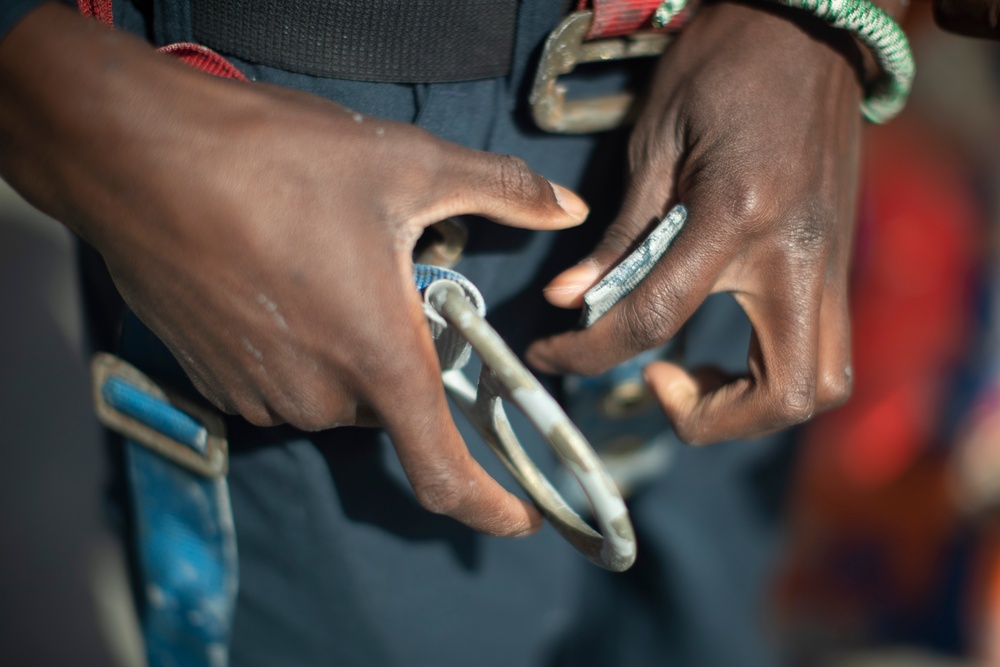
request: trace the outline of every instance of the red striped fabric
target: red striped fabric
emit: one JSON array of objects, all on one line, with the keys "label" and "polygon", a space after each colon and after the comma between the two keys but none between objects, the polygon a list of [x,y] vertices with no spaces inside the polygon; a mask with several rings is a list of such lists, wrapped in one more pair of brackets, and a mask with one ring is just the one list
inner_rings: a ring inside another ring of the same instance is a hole
[{"label": "red striped fabric", "polygon": [[[243,81],[248,80],[244,74],[223,56],[206,47],[192,43],[176,43],[159,48],[159,52],[172,55],[191,67],[212,75]],[[78,9],[82,15],[91,17],[112,28],[113,25],[112,0],[77,0]]]},{"label": "red striped fabric", "polygon": [[[595,39],[627,35],[641,29],[652,30],[651,19],[661,0],[579,0],[578,10],[592,9],[594,14],[593,23],[586,39]],[[672,32],[679,30],[687,21],[691,12],[686,8],[665,27],[663,31]]]}]

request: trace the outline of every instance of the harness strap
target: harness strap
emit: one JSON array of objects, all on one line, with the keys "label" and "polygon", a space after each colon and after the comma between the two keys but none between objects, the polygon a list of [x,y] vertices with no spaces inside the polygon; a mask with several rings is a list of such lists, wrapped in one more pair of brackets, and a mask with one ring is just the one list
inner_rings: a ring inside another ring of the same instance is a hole
[{"label": "harness strap", "polygon": [[[141,613],[147,660],[150,667],[224,667],[228,664],[230,640],[238,588],[238,552],[228,486],[224,473],[228,462],[224,438],[208,435],[203,425],[176,407],[154,383],[121,362],[101,355],[94,359],[95,395],[99,415],[107,426],[124,435],[127,476],[137,540],[136,551],[142,587],[138,594],[143,603]],[[248,80],[234,65],[213,50],[194,43],[176,43],[158,49],[205,73],[242,81]],[[78,0],[78,10],[113,28],[112,0]],[[109,374],[109,364],[117,370]]]},{"label": "harness strap", "polygon": [[[653,30],[652,18],[663,0],[579,0],[577,7],[579,11],[591,9],[593,13],[593,21],[585,39],[590,40],[628,35],[640,30]],[[689,19],[693,9],[687,8],[677,14],[667,25],[657,29],[667,32],[677,32]]]}]

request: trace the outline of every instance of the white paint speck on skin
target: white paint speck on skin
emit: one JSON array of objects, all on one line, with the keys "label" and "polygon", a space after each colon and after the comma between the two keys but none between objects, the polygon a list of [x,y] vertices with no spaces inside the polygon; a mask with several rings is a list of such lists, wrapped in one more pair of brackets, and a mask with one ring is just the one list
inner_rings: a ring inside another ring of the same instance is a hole
[{"label": "white paint speck on skin", "polygon": [[274,318],[279,327],[284,330],[288,330],[289,328],[287,322],[278,310],[278,305],[263,294],[258,294],[257,300]]},{"label": "white paint speck on skin", "polygon": [[258,361],[262,361],[263,355],[261,351],[254,346],[248,339],[244,337],[241,340],[246,350]]},{"label": "white paint speck on skin", "polygon": [[363,118],[362,114],[358,113],[354,113],[352,117],[354,121],[358,123],[362,123],[363,122]]},{"label": "white paint speck on skin", "polygon": [[385,135],[385,129],[381,127],[377,127],[375,131],[376,135],[379,137],[381,137]]}]

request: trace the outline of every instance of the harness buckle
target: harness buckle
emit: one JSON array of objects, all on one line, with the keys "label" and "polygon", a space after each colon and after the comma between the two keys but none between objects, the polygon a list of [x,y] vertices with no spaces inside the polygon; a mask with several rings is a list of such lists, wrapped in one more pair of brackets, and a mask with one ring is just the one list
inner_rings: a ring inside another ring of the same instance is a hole
[{"label": "harness buckle", "polygon": [[221,477],[228,471],[228,444],[223,420],[217,415],[170,390],[160,386],[132,365],[112,354],[100,353],[94,356],[91,365],[96,413],[100,422],[109,429],[157,453],[168,460],[205,477]]},{"label": "harness buckle", "polygon": [[593,22],[593,10],[584,10],[570,13],[550,34],[545,43],[529,99],[534,120],[541,129],[556,133],[588,133],[613,129],[623,124],[636,96],[628,92],[581,100],[567,101],[567,86],[557,80],[560,75],[570,74],[580,63],[606,62],[633,58],[659,56],[673,39],[671,34],[649,30],[638,31],[626,36],[585,41]]}]

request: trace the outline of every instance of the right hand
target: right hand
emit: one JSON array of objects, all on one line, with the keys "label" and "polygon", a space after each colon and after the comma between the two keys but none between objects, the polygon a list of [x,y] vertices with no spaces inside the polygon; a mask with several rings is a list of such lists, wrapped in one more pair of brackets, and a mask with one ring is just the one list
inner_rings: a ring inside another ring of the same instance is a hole
[{"label": "right hand", "polygon": [[407,125],[365,117],[316,97],[265,85],[228,82],[194,72],[125,35],[108,31],[52,4],[31,13],[0,46],[0,94],[16,102],[17,109],[0,112],[0,135],[12,150],[0,162],[2,174],[37,205],[75,229],[101,252],[121,294],[140,319],[165,342],[196,386],[214,405],[264,427],[284,422],[310,431],[360,422],[368,413],[387,430],[420,503],[431,511],[449,515],[475,529],[494,535],[526,534],[541,524],[535,507],[502,489],[471,457],[449,414],[433,347],[412,278],[411,249],[425,227],[450,216],[474,213],[511,226],[554,230],[579,223],[588,209],[575,195],[546,181],[517,159],[460,148]]}]

